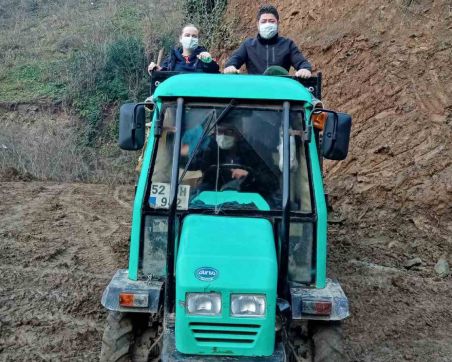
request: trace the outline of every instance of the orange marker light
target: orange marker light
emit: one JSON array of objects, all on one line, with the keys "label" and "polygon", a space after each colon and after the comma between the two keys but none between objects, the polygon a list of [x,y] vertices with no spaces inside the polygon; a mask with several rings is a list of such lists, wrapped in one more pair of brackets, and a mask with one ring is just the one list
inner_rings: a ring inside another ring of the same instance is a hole
[{"label": "orange marker light", "polygon": [[121,292],[119,295],[119,302],[120,306],[125,307],[148,307],[148,295],[146,294],[139,294],[127,292]]},{"label": "orange marker light", "polygon": [[120,293],[119,296],[119,304],[122,306],[131,307],[133,306],[134,296],[133,294],[129,293]]},{"label": "orange marker light", "polygon": [[313,113],[312,118],[313,123],[315,128],[321,130],[323,130],[325,122],[328,116],[329,115],[325,112],[320,112],[318,113]]}]

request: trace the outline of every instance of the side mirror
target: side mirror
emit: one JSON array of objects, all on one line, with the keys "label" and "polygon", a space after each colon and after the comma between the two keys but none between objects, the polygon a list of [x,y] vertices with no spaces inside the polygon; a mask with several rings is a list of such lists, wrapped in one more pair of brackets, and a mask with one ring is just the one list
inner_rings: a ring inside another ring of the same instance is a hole
[{"label": "side mirror", "polygon": [[127,103],[121,106],[120,110],[119,131],[119,147],[124,150],[138,150],[143,147],[145,140],[145,108],[144,104]]},{"label": "side mirror", "polygon": [[325,123],[323,131],[322,146],[322,154],[326,159],[335,160],[344,160],[347,156],[348,152],[352,118],[349,114],[332,112],[328,112],[328,117]]}]

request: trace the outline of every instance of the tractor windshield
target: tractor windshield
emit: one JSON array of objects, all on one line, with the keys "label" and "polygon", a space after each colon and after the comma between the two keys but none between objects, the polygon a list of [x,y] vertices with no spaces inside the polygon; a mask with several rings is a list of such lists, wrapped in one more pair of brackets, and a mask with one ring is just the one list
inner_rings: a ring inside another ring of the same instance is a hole
[{"label": "tractor windshield", "polygon": [[[237,105],[232,107],[224,104],[187,103],[184,108],[181,136],[181,145],[179,161],[179,184],[178,209],[209,209],[218,211],[229,209],[270,211],[282,209],[282,106]],[[154,208],[167,208],[169,204],[168,190],[170,181],[175,128],[176,105],[167,105],[164,111],[164,130],[159,144],[152,182],[149,205]],[[291,169],[295,178],[303,178],[308,186],[307,170],[301,137],[291,136]],[[294,184],[291,189],[292,209],[300,211],[310,211],[310,198],[309,185],[303,198],[300,186]],[[291,115],[291,126],[293,130],[301,130],[303,114],[302,110],[292,110]]]}]

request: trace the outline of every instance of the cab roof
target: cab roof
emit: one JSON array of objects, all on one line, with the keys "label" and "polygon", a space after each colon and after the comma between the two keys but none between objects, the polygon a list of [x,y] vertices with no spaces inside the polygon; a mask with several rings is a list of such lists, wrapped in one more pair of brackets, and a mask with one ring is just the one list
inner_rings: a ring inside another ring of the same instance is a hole
[{"label": "cab roof", "polygon": [[153,96],[155,100],[162,97],[180,97],[242,99],[281,100],[294,101],[302,101],[312,103],[312,97],[310,92],[300,83],[290,78],[262,75],[211,74],[201,73],[190,73],[177,75],[170,77],[160,84],[156,89]]}]

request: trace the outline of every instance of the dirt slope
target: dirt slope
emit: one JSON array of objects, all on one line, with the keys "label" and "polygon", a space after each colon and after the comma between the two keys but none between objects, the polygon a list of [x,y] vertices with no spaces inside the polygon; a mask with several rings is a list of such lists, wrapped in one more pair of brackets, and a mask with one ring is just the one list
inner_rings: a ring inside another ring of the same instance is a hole
[{"label": "dirt slope", "polygon": [[[317,70],[324,74],[324,97],[327,107],[353,114],[353,124],[350,154],[346,161],[326,163],[326,181],[336,216],[341,222],[331,227],[329,253],[329,273],[339,279],[351,301],[352,317],[345,324],[348,356],[352,361],[452,361],[452,314],[448,306],[452,293],[451,277],[441,280],[434,272],[434,264],[443,256],[451,263],[452,245],[452,171],[451,130],[452,114],[452,12],[450,2],[421,0],[401,1],[316,0],[300,1],[273,1],[279,10],[281,18],[281,35],[294,39]],[[261,1],[231,0],[229,4],[227,18],[234,19],[241,37],[254,36],[256,32],[255,12]],[[415,256],[421,258],[422,266],[408,270],[403,265]],[[222,60],[232,51],[232,47],[225,43]]]},{"label": "dirt slope", "polygon": [[[397,215],[414,224],[416,228],[437,234],[439,238],[445,238],[452,229],[451,219],[452,179],[451,157],[452,87],[452,10],[450,1],[407,0],[387,1],[330,0],[296,1],[273,1],[279,10],[281,18],[281,35],[294,39],[317,70],[324,73],[324,99],[328,107],[351,113],[354,120],[350,154],[346,161],[327,165],[329,190],[336,198],[336,207],[341,206],[344,212],[356,217],[364,212],[372,212],[374,217],[384,220]],[[239,27],[237,33],[243,37],[255,35],[255,13],[260,1],[231,0],[227,17],[236,19]],[[231,49],[226,47],[223,52],[230,53]]]}]

